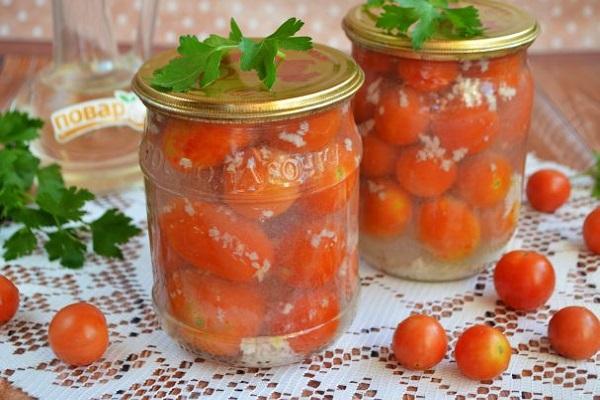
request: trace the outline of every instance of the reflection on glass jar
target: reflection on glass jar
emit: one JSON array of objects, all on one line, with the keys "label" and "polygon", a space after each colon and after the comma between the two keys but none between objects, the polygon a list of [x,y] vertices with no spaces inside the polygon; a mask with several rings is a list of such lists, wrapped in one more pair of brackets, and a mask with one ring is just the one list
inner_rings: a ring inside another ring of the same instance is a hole
[{"label": "reflection on glass jar", "polygon": [[[527,138],[534,94],[533,80],[526,62],[526,48],[535,38],[538,29],[534,20],[520,10],[501,3],[477,1],[484,25],[492,27],[486,31],[486,39],[433,40],[420,51],[411,50],[408,39],[388,35],[379,31],[361,8],[350,10],[343,24],[353,43],[353,56],[365,71],[366,82],[353,101],[354,114],[363,138],[364,153],[361,169],[360,243],[361,255],[373,265],[396,276],[417,280],[438,281],[457,279],[475,274],[504,251],[516,228],[519,214]],[[495,18],[501,11],[504,18]]]},{"label": "reflection on glass jar", "polygon": [[[350,110],[350,97],[362,82],[362,73],[346,54],[318,45],[315,50],[307,53],[291,52],[282,65],[289,68],[299,61],[315,64],[309,68],[319,73],[307,80],[280,78],[272,92],[262,88],[257,78],[249,74],[231,74],[217,81],[210,90],[226,88],[215,97],[198,90],[187,94],[167,94],[155,91],[147,83],[150,72],[163,62],[150,60],[134,79],[134,89],[149,106],[146,129],[141,148],[140,161],[146,180],[150,235],[155,282],[153,292],[156,310],[166,331],[188,349],[207,357],[237,365],[260,366],[280,365],[298,361],[330,344],[352,319],[358,290],[358,167],[362,151],[360,137]],[[195,96],[198,102],[227,104],[226,111],[207,117],[205,107],[178,108],[171,102],[156,102],[161,96]],[[312,97],[299,112],[285,108],[300,96]],[[343,89],[326,96],[312,96],[339,84]],[[241,90],[254,99],[249,105],[236,94]]]}]

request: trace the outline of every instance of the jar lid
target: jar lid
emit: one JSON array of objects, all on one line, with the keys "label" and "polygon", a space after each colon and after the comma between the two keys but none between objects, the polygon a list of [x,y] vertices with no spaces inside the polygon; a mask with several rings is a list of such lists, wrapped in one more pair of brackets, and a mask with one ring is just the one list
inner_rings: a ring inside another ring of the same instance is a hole
[{"label": "jar lid", "polygon": [[152,87],[150,83],[155,70],[162,67],[179,54],[174,49],[160,53],[143,64],[132,80],[132,89],[149,108],[184,117],[212,120],[239,121],[257,121],[289,118],[338,103],[352,96],[362,85],[364,78],[362,71],[350,57],[341,51],[316,43],[313,49],[306,51],[287,51],[285,59],[278,66],[277,79],[271,90],[266,89],[254,71],[240,71],[239,52],[232,52],[225,58],[221,68],[222,77],[204,89],[196,88],[184,93],[169,92]]},{"label": "jar lid", "polygon": [[361,6],[356,6],[348,12],[343,21],[343,27],[346,33],[351,40],[372,49],[392,53],[401,53],[406,56],[414,58],[451,59],[466,59],[484,55],[489,56],[501,55],[531,44],[539,33],[540,29],[536,20],[525,11],[513,5],[493,0],[466,0],[458,3],[459,7],[471,5],[477,8],[485,31],[483,36],[463,39],[448,39],[435,37],[425,42],[420,50],[413,49],[409,38],[405,36],[395,36],[376,26],[376,20],[381,9],[366,10]]}]

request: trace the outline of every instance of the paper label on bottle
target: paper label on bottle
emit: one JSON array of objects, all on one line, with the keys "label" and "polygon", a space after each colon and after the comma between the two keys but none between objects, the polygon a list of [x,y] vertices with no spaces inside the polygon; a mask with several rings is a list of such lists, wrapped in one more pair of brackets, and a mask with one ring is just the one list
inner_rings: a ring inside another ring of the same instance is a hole
[{"label": "paper label on bottle", "polygon": [[143,132],[146,109],[144,105],[135,93],[128,91],[116,90],[113,97],[101,98],[79,103],[59,109],[51,114],[50,118],[56,141],[60,143],[65,143],[85,134],[101,128],[121,126],[127,126],[138,131]]}]

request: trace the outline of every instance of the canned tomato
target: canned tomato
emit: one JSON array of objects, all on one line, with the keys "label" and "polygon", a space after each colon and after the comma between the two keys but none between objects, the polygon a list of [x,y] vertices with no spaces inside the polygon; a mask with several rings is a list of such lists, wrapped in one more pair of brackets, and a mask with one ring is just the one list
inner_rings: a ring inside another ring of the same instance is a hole
[{"label": "canned tomato", "polygon": [[363,138],[364,153],[361,168],[360,245],[361,255],[373,265],[391,274],[404,278],[429,281],[453,280],[473,275],[504,251],[516,229],[520,208],[527,135],[530,123],[534,90],[531,73],[527,64],[526,50],[538,34],[538,25],[532,17],[512,5],[488,0],[463,1],[478,8],[485,29],[484,36],[470,39],[431,39],[419,50],[413,50],[409,38],[392,35],[376,27],[377,11],[356,7],[346,15],[343,26],[353,45],[353,55],[365,72],[365,83],[353,101],[354,114]]},{"label": "canned tomato", "polygon": [[350,57],[332,48],[317,45],[309,52],[289,52],[279,65],[277,82],[271,90],[264,89],[256,74],[241,71],[235,53],[226,62],[222,77],[209,87],[184,93],[170,93],[154,89],[150,84],[153,72],[166,64],[177,54],[173,51],[165,52],[148,61],[134,78],[133,88],[149,109],[141,148],[140,161],[145,178],[151,251],[154,275],[153,298],[157,313],[164,329],[186,348],[205,357],[236,365],[265,366],[285,364],[300,360],[330,344],[352,319],[358,288],[358,168],[362,151],[360,137],[350,109],[350,99],[363,82],[363,73]]}]

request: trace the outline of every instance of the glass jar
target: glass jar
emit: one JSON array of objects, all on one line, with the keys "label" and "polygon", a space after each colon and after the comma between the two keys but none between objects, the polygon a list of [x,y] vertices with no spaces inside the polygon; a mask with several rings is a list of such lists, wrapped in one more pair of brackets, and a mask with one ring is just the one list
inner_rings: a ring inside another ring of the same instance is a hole
[{"label": "glass jar", "polygon": [[354,114],[363,138],[364,154],[361,167],[360,242],[361,255],[373,265],[393,275],[413,280],[438,281],[458,279],[474,275],[504,252],[516,228],[520,209],[527,136],[531,117],[534,89],[531,73],[527,65],[526,49],[536,37],[539,29],[535,20],[519,9],[507,4],[484,0],[464,2],[478,7],[486,31],[483,38],[452,40],[437,39],[425,43],[420,51],[412,50],[409,39],[391,35],[376,28],[373,16],[379,11],[366,11],[360,7],[352,9],[344,19],[344,27],[353,44],[353,55],[365,72],[365,83],[353,101]]},{"label": "glass jar", "polygon": [[348,325],[353,317],[358,290],[358,167],[362,151],[360,138],[350,108],[350,98],[363,82],[362,72],[350,57],[334,49],[318,45],[310,52],[289,52],[279,66],[277,82],[271,91],[265,90],[255,74],[240,71],[235,54],[227,59],[223,77],[204,90],[193,90],[188,93],[164,93],[148,85],[153,71],[167,63],[176,54],[171,51],[160,54],[145,64],[134,78],[133,88],[148,107],[146,127],[141,148],[140,163],[145,176],[154,279],[153,296],[155,307],[164,329],[184,347],[205,357],[235,365],[254,366],[280,365],[298,361],[330,344]]}]

